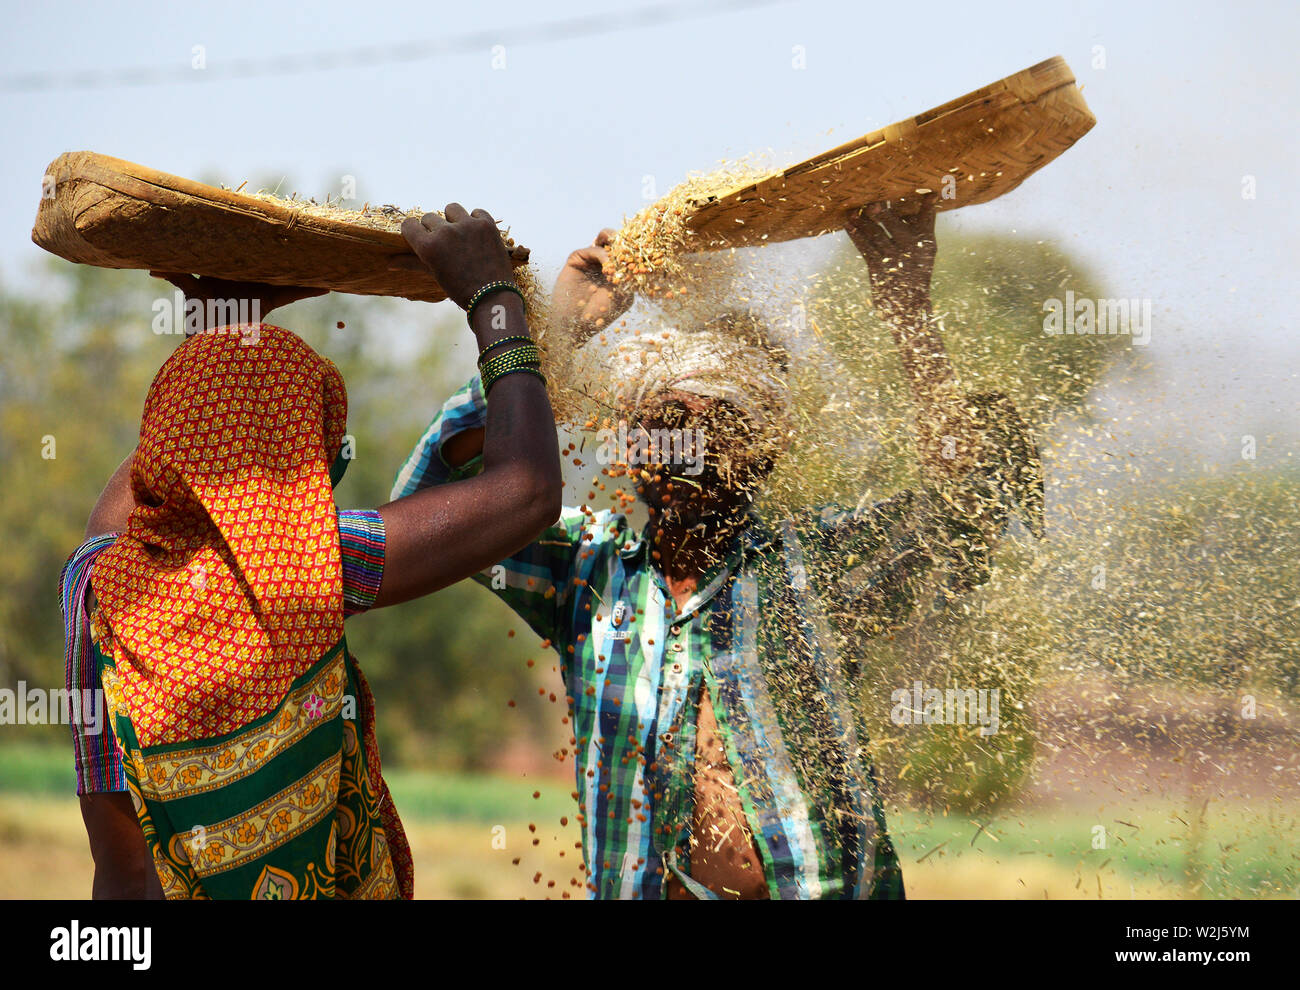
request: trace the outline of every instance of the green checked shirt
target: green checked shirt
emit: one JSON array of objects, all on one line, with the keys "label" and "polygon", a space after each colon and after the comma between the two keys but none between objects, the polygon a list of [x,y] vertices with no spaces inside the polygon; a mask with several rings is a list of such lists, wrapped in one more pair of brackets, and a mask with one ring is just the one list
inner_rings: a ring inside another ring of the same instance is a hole
[{"label": "green checked shirt", "polygon": [[[856,669],[842,661],[825,602],[833,598],[836,610],[868,613],[880,629],[904,617],[915,604],[915,581],[928,570],[957,592],[987,578],[987,550],[978,534],[934,490],[922,488],[856,512],[831,507],[767,526],[757,519],[734,541],[726,561],[700,581],[698,591],[679,611],[641,533],[622,514],[569,507],[537,541],[477,576],[559,652],[575,738],[575,771],[589,892],[595,898],[662,898],[669,871],[689,879],[695,733],[702,684],[707,686],[745,815],[759,850],[772,899],[902,897],[902,884],[858,722]],[[486,405],[477,376],[445,403],[398,474],[393,498],[479,470],[478,459],[454,472],[442,458],[443,445],[461,430],[486,425]],[[973,475],[962,482],[992,506],[996,531],[1006,527],[1007,507],[990,479]],[[821,589],[810,574],[836,573],[837,578]],[[852,577],[842,574],[844,560],[857,560]]]}]

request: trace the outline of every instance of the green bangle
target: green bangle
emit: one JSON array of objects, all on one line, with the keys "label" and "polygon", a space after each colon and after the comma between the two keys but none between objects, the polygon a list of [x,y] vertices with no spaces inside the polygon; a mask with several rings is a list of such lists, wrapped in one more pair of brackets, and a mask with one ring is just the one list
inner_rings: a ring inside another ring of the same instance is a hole
[{"label": "green bangle", "polygon": [[540,364],[540,353],[537,347],[530,343],[505,350],[489,358],[480,365],[480,372],[486,374],[504,364],[522,362]]},{"label": "green bangle", "polygon": [[547,380],[540,370],[536,368],[528,366],[521,366],[508,369],[490,380],[490,382],[484,385],[484,395],[486,396],[492,387],[502,378],[512,373],[523,372],[534,375],[541,380],[544,387],[547,385]]},{"label": "green bangle", "polygon": [[534,344],[533,338],[525,335],[515,335],[503,337],[490,343],[480,350],[479,356],[477,362],[481,370],[488,353],[503,344],[509,343]]},{"label": "green bangle", "polygon": [[476,308],[487,296],[499,291],[505,291],[512,292],[519,297],[526,310],[527,303],[522,293],[513,282],[502,280],[490,281],[482,286],[473,294],[466,307],[466,320],[472,324],[473,315]]},{"label": "green bangle", "polygon": [[482,366],[480,372],[480,379],[485,392],[503,375],[522,368],[540,368],[540,355],[535,345],[529,344],[503,352],[487,360]]},{"label": "green bangle", "polygon": [[540,360],[535,348],[527,347],[520,347],[504,353],[490,359],[484,364],[480,372],[480,376],[485,386],[508,369],[523,366],[540,367]]}]

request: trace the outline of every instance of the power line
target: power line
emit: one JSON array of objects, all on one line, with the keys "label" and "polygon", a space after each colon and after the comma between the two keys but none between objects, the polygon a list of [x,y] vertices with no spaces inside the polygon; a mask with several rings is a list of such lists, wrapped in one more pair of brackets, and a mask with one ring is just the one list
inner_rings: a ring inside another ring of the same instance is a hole
[{"label": "power line", "polygon": [[201,68],[168,66],[20,73],[0,76],[0,92],[34,92],[213,81],[218,79],[285,76],[341,69],[416,62],[448,55],[482,52],[494,46],[543,44],[594,36],[637,27],[653,27],[715,15],[775,5],[786,0],[722,0],[710,4],[690,3],[658,4],[623,12],[579,16],[531,25],[479,30],[447,38],[360,47],[325,52],[279,55],[269,58],[239,58],[226,60]]}]

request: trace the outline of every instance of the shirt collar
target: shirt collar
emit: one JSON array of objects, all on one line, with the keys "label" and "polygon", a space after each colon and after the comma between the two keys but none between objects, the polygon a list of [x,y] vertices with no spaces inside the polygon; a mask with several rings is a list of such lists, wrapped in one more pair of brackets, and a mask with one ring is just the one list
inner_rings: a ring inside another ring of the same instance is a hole
[{"label": "shirt collar", "polygon": [[[716,595],[728,579],[742,569],[746,551],[753,541],[750,531],[756,521],[756,517],[750,516],[748,525],[733,536],[731,545],[723,560],[707,570],[699,584],[697,591],[691,595],[681,610],[674,615],[673,622],[682,622],[688,619]],[[633,543],[619,550],[620,557],[626,562],[630,563],[640,558],[667,602],[675,604],[667,586],[666,580],[661,569],[649,556],[650,539],[649,534],[651,523],[646,523],[640,538]]]}]

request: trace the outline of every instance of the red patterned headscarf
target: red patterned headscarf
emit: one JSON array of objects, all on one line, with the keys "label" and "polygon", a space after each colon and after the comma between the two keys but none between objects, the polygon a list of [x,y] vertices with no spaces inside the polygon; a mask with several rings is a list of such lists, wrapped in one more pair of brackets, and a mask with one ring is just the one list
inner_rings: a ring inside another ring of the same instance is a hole
[{"label": "red patterned headscarf", "polygon": [[251,336],[232,326],[190,338],[175,351],[154,379],[147,398],[131,478],[136,505],[123,535],[94,562],[91,580],[98,607],[99,638],[109,640],[125,704],[143,747],[200,739],[235,731],[277,706],[291,684],[341,639],[343,632],[342,572],[330,470],[344,438],[347,402],[343,381],[335,366],[286,329],[263,325]]}]

